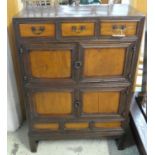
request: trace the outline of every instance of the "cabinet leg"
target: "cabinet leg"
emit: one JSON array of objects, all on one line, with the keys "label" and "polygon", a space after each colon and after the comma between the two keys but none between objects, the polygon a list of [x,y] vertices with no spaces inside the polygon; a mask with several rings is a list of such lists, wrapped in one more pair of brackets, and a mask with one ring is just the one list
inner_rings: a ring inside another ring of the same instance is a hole
[{"label": "cabinet leg", "polygon": [[29,138],[29,141],[31,152],[36,152],[37,151],[37,147],[38,143],[37,141],[31,138]]},{"label": "cabinet leg", "polygon": [[125,144],[126,140],[126,134],[125,134],[120,137],[121,138],[116,139],[116,143],[118,150],[124,150],[125,148],[125,146],[126,142]]}]

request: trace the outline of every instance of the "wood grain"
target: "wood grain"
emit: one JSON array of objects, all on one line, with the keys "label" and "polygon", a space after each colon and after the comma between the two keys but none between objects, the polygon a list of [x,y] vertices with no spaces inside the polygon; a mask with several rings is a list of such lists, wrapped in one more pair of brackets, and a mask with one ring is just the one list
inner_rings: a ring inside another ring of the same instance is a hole
[{"label": "wood grain", "polygon": [[92,92],[88,91],[83,93],[83,109],[82,109],[84,113],[92,114],[94,113],[98,114],[96,113],[117,113],[118,111],[120,95],[120,92],[112,92],[108,91],[110,92],[103,91],[105,92],[100,91]]},{"label": "wood grain", "polygon": [[121,126],[121,122],[98,122],[93,125],[97,128],[120,128]]},{"label": "wood grain", "polygon": [[76,123],[67,123],[65,124],[65,128],[70,129],[74,129],[78,130],[79,129],[83,129],[88,128],[89,124],[88,126],[88,123],[80,123],[74,122]]},{"label": "wood grain", "polygon": [[122,21],[116,21],[118,22],[114,21],[103,21],[105,22],[101,22],[101,27],[100,34],[106,36],[111,36],[115,34],[118,35],[116,34],[120,34],[120,31],[115,30],[114,31],[112,27],[115,25],[118,26],[122,26],[120,25],[126,26],[126,28],[124,32],[125,35],[127,36],[131,36],[136,35],[137,29],[137,22],[130,21],[132,22],[127,21],[123,22],[125,21],[120,22]]},{"label": "wood grain", "polygon": [[50,130],[48,129],[53,130],[58,130],[59,126],[59,124],[57,123],[37,123],[36,125],[35,123],[33,127],[36,129],[47,129]]},{"label": "wood grain", "polygon": [[101,0],[101,3],[104,4],[108,4],[109,0]]},{"label": "wood grain", "polygon": [[89,49],[91,48],[84,50],[84,76],[88,77],[105,76],[120,75],[124,74],[123,73],[125,58],[125,48],[93,48]]},{"label": "wood grain", "polygon": [[[54,37],[55,35],[55,24],[49,23],[51,24],[43,24],[37,23],[39,24],[35,24],[31,23],[33,24],[19,24],[19,29],[21,37]],[[32,32],[32,29],[30,28],[35,27],[37,29],[40,27],[44,27],[45,29],[42,33],[38,35]]]},{"label": "wood grain", "polygon": [[46,115],[60,115],[71,114],[72,110],[72,97],[70,92],[38,92],[33,95],[33,102],[35,107],[35,111],[39,114]]},{"label": "wood grain", "polygon": [[41,50],[43,51],[31,51],[29,55],[31,68],[32,75],[33,77],[42,78],[67,78],[71,77],[71,51],[69,50],[55,50],[47,51]]},{"label": "wood grain", "polygon": [[[87,22],[82,22],[80,23],[62,23],[61,25],[61,29],[62,35],[63,37],[72,36],[94,36],[95,30],[95,23]],[[77,28],[77,32],[72,31],[72,27],[76,27]],[[80,31],[80,27],[83,26],[86,28],[84,29],[86,30]]]}]

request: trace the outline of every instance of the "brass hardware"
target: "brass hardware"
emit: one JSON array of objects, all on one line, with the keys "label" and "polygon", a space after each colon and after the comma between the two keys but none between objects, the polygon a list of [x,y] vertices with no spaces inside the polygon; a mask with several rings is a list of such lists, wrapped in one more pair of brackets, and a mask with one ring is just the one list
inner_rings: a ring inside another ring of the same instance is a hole
[{"label": "brass hardware", "polygon": [[80,26],[80,28],[81,32],[86,30],[86,27],[84,26]]},{"label": "brass hardware", "polygon": [[45,28],[44,26],[36,27],[32,26],[31,28],[32,32],[33,33],[37,35],[39,35],[44,32]]},{"label": "brass hardware", "polygon": [[86,30],[86,26],[83,25],[79,27],[73,26],[72,27],[72,32],[79,33],[84,32]]},{"label": "brass hardware", "polygon": [[125,25],[113,25],[112,28],[114,32],[115,33],[111,35],[114,37],[125,37],[125,33],[126,27]]}]

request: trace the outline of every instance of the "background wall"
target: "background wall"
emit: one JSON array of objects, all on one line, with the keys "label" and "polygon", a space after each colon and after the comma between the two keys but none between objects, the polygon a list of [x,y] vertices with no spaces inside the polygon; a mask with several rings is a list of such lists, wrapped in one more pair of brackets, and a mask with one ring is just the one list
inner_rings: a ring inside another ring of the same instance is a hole
[{"label": "background wall", "polygon": [[7,50],[7,130],[10,131],[15,131],[20,125],[22,121],[22,119],[20,107],[19,98],[17,90],[17,85],[15,77],[15,71],[14,73],[12,58],[10,48],[9,40],[8,39]]},{"label": "background wall", "polygon": [[14,38],[14,34],[12,30],[12,17],[20,10],[19,8],[19,4],[17,0],[8,0],[7,3],[7,29],[8,33],[7,44],[7,131],[15,131],[21,124],[24,117],[24,106],[20,106],[23,105],[23,98],[20,90],[18,86],[20,85],[19,80],[18,72],[17,68],[17,60],[15,44]]}]

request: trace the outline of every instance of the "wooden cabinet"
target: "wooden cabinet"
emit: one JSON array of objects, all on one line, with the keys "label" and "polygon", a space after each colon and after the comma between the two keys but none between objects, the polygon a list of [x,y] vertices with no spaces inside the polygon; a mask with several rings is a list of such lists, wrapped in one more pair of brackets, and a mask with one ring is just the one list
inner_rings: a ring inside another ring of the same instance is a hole
[{"label": "wooden cabinet", "polygon": [[[51,10],[47,9],[45,13],[49,12],[46,17],[43,12],[39,15],[40,9],[36,16],[34,11],[29,14],[24,11],[13,19],[15,35],[16,39],[19,58],[20,73],[22,78],[23,90],[25,94],[25,101],[29,130],[29,135],[31,151],[36,151],[36,145],[38,140],[49,139],[90,138],[100,138],[104,136],[109,136],[117,138],[121,141],[126,132],[130,102],[132,91],[133,82],[144,23],[144,17],[128,6],[120,5],[113,8],[113,10],[108,10],[107,6],[101,6],[104,15],[98,15],[99,11],[95,13],[96,6],[84,6],[78,9],[73,7],[71,11],[66,13],[67,8],[71,9],[66,6],[62,6],[62,10],[57,14],[52,14]],[[117,13],[121,10],[121,16]],[[120,143],[119,148],[122,147],[122,143]],[[125,12],[128,8],[128,13]]]}]

